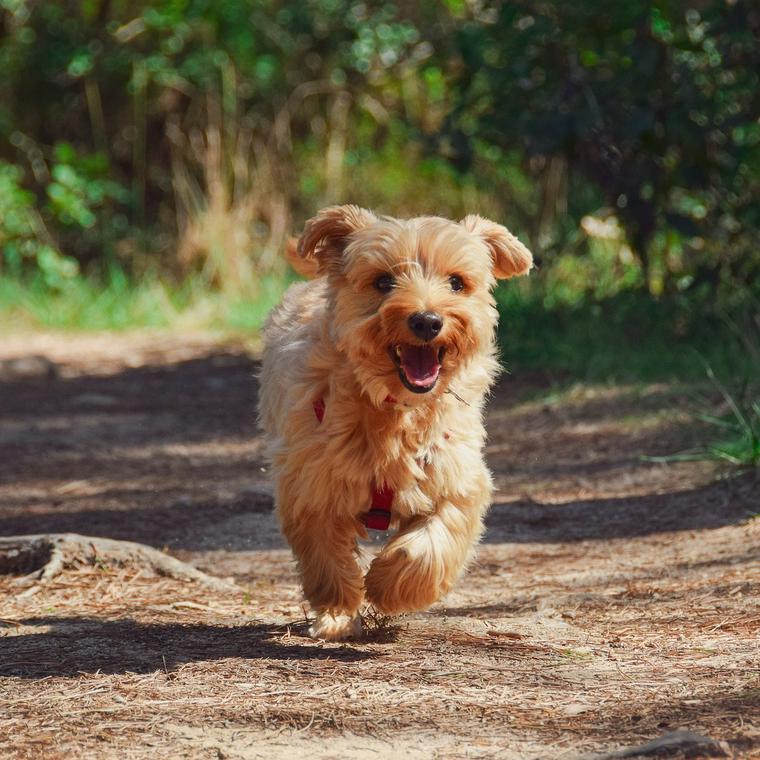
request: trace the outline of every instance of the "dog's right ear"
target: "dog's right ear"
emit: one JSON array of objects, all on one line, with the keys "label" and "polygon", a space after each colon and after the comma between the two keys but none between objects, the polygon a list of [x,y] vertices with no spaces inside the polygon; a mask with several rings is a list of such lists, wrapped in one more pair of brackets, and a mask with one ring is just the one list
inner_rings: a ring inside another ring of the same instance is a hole
[{"label": "dog's right ear", "polygon": [[297,252],[303,259],[316,261],[320,275],[326,273],[331,265],[339,260],[351,234],[374,223],[378,219],[371,211],[353,205],[331,206],[322,210],[314,217],[306,222],[303,233],[298,241]]}]

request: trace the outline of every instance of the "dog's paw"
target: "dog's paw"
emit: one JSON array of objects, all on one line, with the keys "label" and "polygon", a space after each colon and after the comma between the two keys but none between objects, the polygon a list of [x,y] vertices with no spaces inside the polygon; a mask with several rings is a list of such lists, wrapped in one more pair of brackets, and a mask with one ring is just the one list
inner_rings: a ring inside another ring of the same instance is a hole
[{"label": "dog's paw", "polygon": [[362,635],[362,621],[359,615],[352,616],[341,614],[334,615],[328,612],[318,613],[315,623],[309,629],[310,636],[315,639],[329,641],[340,641],[350,639],[359,639]]},{"label": "dog's paw", "polygon": [[429,557],[412,558],[404,548],[388,552],[382,552],[373,562],[365,579],[366,598],[376,609],[386,614],[391,615],[427,609],[449,590],[449,585],[442,579],[438,569]]}]

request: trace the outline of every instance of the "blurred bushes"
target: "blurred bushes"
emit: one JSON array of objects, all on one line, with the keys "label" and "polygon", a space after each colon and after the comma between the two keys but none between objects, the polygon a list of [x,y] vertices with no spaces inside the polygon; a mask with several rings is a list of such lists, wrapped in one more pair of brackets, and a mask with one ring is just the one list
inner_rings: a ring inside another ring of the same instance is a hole
[{"label": "blurred bushes", "polygon": [[136,0],[0,0],[0,277],[29,278],[60,291],[83,274],[112,282],[118,271],[132,279],[159,275],[180,284],[190,278],[234,301],[272,297],[272,285],[286,277],[279,252],[285,238],[321,205],[349,200],[396,214],[438,213],[456,217],[474,210],[505,222],[532,245],[541,267],[533,283],[509,287],[514,304],[534,316],[532,304],[552,314],[623,315],[631,299],[668,321],[668,329],[686,337],[704,315],[756,311],[760,279],[760,12],[749,0],[609,4],[598,0],[567,4],[555,0],[378,2],[347,0]]},{"label": "blurred bushes", "polygon": [[[34,194],[21,186],[22,173],[19,167],[0,161],[0,244],[4,258],[4,268],[10,274],[18,277],[28,268],[38,271],[47,286],[54,288],[64,280],[78,274],[79,268],[76,260],[62,255],[52,239],[37,209]],[[51,183],[50,188],[63,187]]]},{"label": "blurred bushes", "polygon": [[728,300],[760,279],[760,78],[760,7],[743,1],[642,2],[638,0],[616,5],[598,0],[585,0],[581,3],[525,2],[495,4],[482,22],[463,26],[458,39],[467,74],[457,78],[449,133],[455,159],[467,167],[475,134],[493,145],[516,147],[532,166],[554,203],[533,218],[534,236],[543,250],[562,250],[568,241],[555,217],[568,212],[573,220],[595,211],[592,197],[574,191],[580,181],[594,188],[603,204],[620,219],[628,244],[642,267],[644,285],[655,295],[701,287]]}]

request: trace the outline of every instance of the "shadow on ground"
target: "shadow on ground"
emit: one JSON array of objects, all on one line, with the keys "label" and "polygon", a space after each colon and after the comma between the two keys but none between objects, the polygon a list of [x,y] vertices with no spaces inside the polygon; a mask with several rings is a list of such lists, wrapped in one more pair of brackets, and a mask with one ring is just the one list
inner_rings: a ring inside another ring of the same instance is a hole
[{"label": "shadow on ground", "polygon": [[[357,649],[346,645],[327,647],[316,642],[308,644],[299,636],[290,637],[287,627],[253,622],[245,625],[231,627],[200,624],[162,623],[143,623],[131,619],[111,620],[70,617],[41,617],[16,621],[27,626],[44,626],[50,629],[38,633],[15,635],[3,638],[3,659],[0,663],[0,676],[33,679],[64,676],[69,677],[85,673],[146,673],[162,670],[170,672],[187,663],[235,658],[250,660],[270,659],[292,661],[327,660],[350,663],[373,658],[377,653]],[[293,625],[293,630],[305,635],[304,631]]]},{"label": "shadow on ground", "polygon": [[[717,528],[745,521],[756,511],[760,502],[760,481],[750,476],[682,491],[653,495],[552,504],[524,501],[494,505],[487,519],[486,543],[562,543],[573,541],[622,539],[673,531],[691,531]],[[276,537],[270,499],[262,494],[246,496],[227,504],[204,503],[179,505],[166,508],[132,507],[127,511],[90,509],[83,511],[34,510],[30,515],[22,513],[0,518],[0,535],[71,532],[141,542],[160,548],[192,551],[221,549],[240,551],[283,547],[282,541]]]},{"label": "shadow on ground", "polygon": [[650,495],[577,501],[560,504],[543,504],[528,500],[494,505],[487,519],[486,542],[516,542],[562,543],[571,541],[622,539],[673,531],[691,531],[717,528],[743,522],[756,513],[760,504],[760,480],[751,473],[744,476],[691,489]]},{"label": "shadow on ground", "polygon": [[133,447],[155,443],[197,443],[221,437],[227,440],[240,440],[256,435],[257,362],[243,352],[219,352],[204,357],[165,365],[130,368],[108,375],[87,375],[64,378],[0,382],[0,419],[6,426],[21,423],[24,428],[13,436],[0,434],[0,474],[11,468],[13,461],[7,453],[26,454],[20,443],[33,443],[40,439],[53,454],[85,447],[88,442],[95,451],[111,446]]}]

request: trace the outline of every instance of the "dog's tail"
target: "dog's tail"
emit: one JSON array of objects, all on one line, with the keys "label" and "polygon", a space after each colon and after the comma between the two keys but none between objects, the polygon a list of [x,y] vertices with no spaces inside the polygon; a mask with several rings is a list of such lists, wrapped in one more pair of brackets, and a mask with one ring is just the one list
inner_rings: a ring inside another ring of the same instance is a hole
[{"label": "dog's tail", "polygon": [[297,238],[291,237],[286,241],[285,248],[285,257],[291,266],[298,274],[307,279],[313,279],[317,277],[317,262],[312,259],[305,259],[299,256],[297,249]]}]

